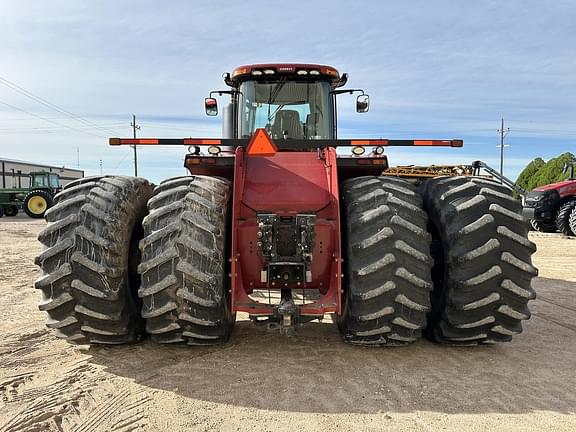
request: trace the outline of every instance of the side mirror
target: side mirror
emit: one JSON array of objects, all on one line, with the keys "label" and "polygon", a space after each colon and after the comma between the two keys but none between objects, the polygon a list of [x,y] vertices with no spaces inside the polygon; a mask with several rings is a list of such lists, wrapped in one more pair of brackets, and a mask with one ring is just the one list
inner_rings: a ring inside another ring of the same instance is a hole
[{"label": "side mirror", "polygon": [[367,95],[360,95],[357,97],[356,104],[356,110],[359,114],[360,113],[368,112],[369,108],[369,96]]},{"label": "side mirror", "polygon": [[205,111],[208,116],[215,116],[218,114],[218,110],[217,101],[215,98],[205,98]]}]

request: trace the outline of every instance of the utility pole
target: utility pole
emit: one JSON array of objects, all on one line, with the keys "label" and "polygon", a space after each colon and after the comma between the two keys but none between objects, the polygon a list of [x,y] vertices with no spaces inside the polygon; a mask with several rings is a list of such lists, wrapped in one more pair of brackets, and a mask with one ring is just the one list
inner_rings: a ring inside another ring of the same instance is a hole
[{"label": "utility pole", "polygon": [[[137,157],[137,149],[136,144],[133,145],[134,155],[134,175],[138,177]],[[136,139],[136,131],[141,129],[139,125],[136,124],[136,118],[134,114],[133,115],[132,121],[131,125],[133,129],[133,138]]]},{"label": "utility pole", "polygon": [[80,156],[79,147],[77,147],[77,168],[80,168]]},{"label": "utility pole", "polygon": [[101,158],[99,162],[100,168],[100,175],[103,175],[103,165],[102,160]]},{"label": "utility pole", "polygon": [[[500,135],[500,146],[499,144],[500,150],[500,175],[502,178],[503,174],[503,170],[504,150],[504,138],[508,133],[510,130],[510,128],[504,128],[504,120],[502,117],[501,122],[501,127],[498,131]],[[502,179],[501,178],[501,183],[503,183]]]}]

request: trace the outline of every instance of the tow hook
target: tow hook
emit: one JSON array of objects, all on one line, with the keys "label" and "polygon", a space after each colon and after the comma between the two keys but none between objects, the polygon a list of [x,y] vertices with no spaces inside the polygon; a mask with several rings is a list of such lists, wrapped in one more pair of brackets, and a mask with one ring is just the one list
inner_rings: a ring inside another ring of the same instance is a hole
[{"label": "tow hook", "polygon": [[279,317],[280,327],[280,334],[287,336],[293,336],[295,331],[295,325],[294,318],[298,312],[298,308],[294,302],[290,290],[282,290],[282,299],[280,303],[277,308],[277,313]]}]

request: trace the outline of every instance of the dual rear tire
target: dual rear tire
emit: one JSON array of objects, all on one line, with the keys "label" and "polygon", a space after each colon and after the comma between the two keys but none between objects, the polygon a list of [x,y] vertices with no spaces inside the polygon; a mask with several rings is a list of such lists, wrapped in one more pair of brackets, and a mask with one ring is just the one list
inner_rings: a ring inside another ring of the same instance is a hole
[{"label": "dual rear tire", "polygon": [[471,345],[507,341],[522,330],[521,321],[530,318],[527,302],[535,297],[530,281],[537,273],[530,260],[536,246],[527,239],[528,225],[521,215],[521,205],[510,194],[508,189],[490,180],[472,177],[448,177],[429,180],[420,188],[419,195],[409,182],[399,179],[376,177],[366,177],[347,181],[343,186],[343,212],[344,228],[347,235],[345,260],[348,277],[344,277],[345,311],[338,325],[346,342],[377,345],[403,344],[415,340],[424,329],[428,337],[437,342],[458,345]]},{"label": "dual rear tire", "polygon": [[229,291],[225,284],[225,262],[230,184],[225,180],[206,177],[185,177],[168,180],[155,188],[145,179],[131,177],[106,176],[85,178],[69,184],[55,197],[56,205],[46,212],[47,226],[38,236],[45,249],[35,260],[44,272],[34,285],[44,295],[39,307],[48,314],[47,326],[54,329],[57,336],[73,344],[115,344],[136,342],[146,330],[158,342],[185,342],[196,345],[224,343],[229,337],[234,319],[228,309]]},{"label": "dual rear tire", "polygon": [[[231,184],[226,180],[198,175],[169,179],[155,188],[143,178],[107,177],[86,178],[70,184],[55,198],[56,204],[45,214],[49,225],[38,236],[46,248],[36,261],[44,273],[35,285],[44,294],[40,308],[49,314],[47,325],[56,330],[56,335],[74,344],[135,342],[146,331],[154,341],[165,343],[182,342],[192,345],[214,345],[228,341],[236,318],[230,311],[230,292],[227,261]],[[537,272],[530,262],[535,246],[527,239],[528,225],[521,215],[521,207],[500,184],[480,178],[439,178],[428,181],[419,190],[406,180],[383,177],[363,177],[346,181],[342,186],[342,225],[344,258],[343,313],[336,321],[346,343],[377,346],[402,345],[415,341],[423,331],[436,342],[462,345],[507,341],[522,330],[521,321],[530,317],[526,303],[535,296],[529,282]]]}]

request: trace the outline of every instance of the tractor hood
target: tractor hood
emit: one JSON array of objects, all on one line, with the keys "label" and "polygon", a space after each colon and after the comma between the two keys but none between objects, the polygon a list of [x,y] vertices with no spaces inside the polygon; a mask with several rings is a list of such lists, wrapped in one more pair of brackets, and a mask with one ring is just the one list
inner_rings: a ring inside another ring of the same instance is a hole
[{"label": "tractor hood", "polygon": [[568,186],[573,183],[576,184],[576,180],[567,180],[559,182],[558,182],[534,188],[533,191],[540,191],[555,190]]},{"label": "tractor hood", "polygon": [[576,195],[576,180],[566,180],[564,181],[558,182],[538,187],[533,189],[533,191],[538,192],[543,192],[553,190],[557,190],[561,198],[571,195]]}]

